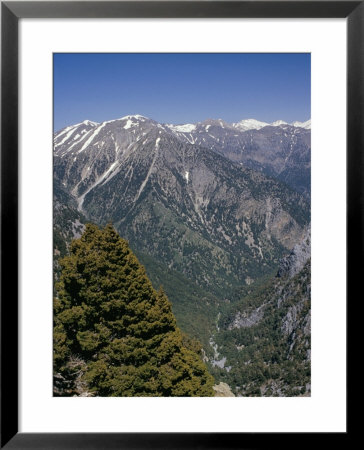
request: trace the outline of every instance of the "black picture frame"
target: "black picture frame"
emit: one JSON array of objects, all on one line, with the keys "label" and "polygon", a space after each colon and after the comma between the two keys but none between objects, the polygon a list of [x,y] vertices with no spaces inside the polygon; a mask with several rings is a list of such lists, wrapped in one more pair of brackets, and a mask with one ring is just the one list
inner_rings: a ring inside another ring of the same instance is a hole
[{"label": "black picture frame", "polygon": [[[364,158],[364,1],[142,1],[94,1],[90,2],[4,1],[1,6],[1,219],[1,448],[12,449],[160,449],[193,449],[264,448],[279,443],[280,447],[306,445],[311,433],[305,433],[298,437],[296,433],[285,434],[283,441],[281,433],[121,433],[18,433],[18,425],[18,288],[18,96],[18,20],[24,18],[237,18],[347,18],[347,240],[347,305],[353,299],[364,271],[363,256],[363,243],[364,191],[363,186]],[[339,445],[349,437],[349,412],[347,418],[348,427],[346,433],[331,433]],[[327,434],[319,433],[315,435],[315,444],[324,439],[327,446]]]}]

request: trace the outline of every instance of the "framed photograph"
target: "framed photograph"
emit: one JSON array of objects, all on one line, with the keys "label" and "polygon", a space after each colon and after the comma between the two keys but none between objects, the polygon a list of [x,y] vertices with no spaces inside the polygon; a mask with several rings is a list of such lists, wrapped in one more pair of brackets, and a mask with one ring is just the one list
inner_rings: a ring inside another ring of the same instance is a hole
[{"label": "framed photograph", "polygon": [[347,440],[347,303],[360,277],[363,182],[363,102],[363,2],[186,1],[82,2],[13,2],[2,2],[1,227],[1,447],[10,448],[229,448],[263,446],[265,440],[286,439],[287,444],[319,434]]}]

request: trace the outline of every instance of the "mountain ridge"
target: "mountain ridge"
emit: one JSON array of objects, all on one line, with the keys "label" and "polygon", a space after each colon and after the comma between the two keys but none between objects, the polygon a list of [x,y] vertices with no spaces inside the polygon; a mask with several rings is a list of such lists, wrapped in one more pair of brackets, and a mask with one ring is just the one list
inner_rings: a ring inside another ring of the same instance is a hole
[{"label": "mountain ridge", "polygon": [[[310,194],[310,167],[311,137],[309,129],[285,124],[275,126],[269,125],[248,130],[242,131],[220,120],[209,120],[195,124],[187,124],[178,126],[159,123],[144,116],[138,115],[130,115],[117,119],[103,122],[99,124],[87,120],[73,126],[67,127],[54,135],[54,154],[63,157],[70,151],[78,158],[91,143],[99,141],[98,136],[104,136],[107,129],[109,133],[118,133],[118,139],[114,143],[116,153],[130,151],[132,146],[140,139],[144,138],[149,131],[156,129],[172,135],[183,143],[208,148],[236,163],[253,170],[260,171],[285,183],[308,198]],[[105,178],[115,172],[115,168],[109,166],[110,173],[105,170],[104,174]]]},{"label": "mountain ridge", "polygon": [[[209,124],[209,122],[221,122],[233,128],[240,128],[241,131],[245,131],[262,128],[265,126],[275,126],[288,125],[310,129],[311,127],[311,118],[303,122],[298,121],[288,122],[279,119],[270,123],[258,120],[253,118],[241,119],[240,121],[228,123],[222,119],[206,119],[202,121],[194,123],[188,123],[178,124],[164,123],[167,127],[174,128],[181,128],[177,131],[184,131],[188,132],[198,124]],[[66,130],[69,130],[74,127],[81,124],[98,126],[104,123],[109,123],[115,121],[123,120],[127,118],[129,119],[136,118],[142,118],[155,121],[155,120],[139,114],[128,115],[118,118],[100,122],[97,122],[86,119],[80,123],[69,125],[58,130],[53,134],[58,134]]]}]

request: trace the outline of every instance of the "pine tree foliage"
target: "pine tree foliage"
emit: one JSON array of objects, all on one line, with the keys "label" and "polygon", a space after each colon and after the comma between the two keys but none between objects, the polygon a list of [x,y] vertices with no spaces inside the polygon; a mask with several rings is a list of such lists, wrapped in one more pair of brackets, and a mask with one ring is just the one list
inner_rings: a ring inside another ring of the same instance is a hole
[{"label": "pine tree foliage", "polygon": [[169,300],[161,288],[159,292],[154,290],[144,270],[130,249],[127,242],[118,236],[111,224],[101,229],[94,225],[88,224],[81,238],[72,242],[69,255],[60,260],[62,270],[54,306],[54,357],[55,373],[66,376],[70,360],[74,358],[86,362],[82,380],[93,395],[104,396],[213,396],[213,380],[202,361],[194,350],[185,346],[183,336],[176,323]]}]

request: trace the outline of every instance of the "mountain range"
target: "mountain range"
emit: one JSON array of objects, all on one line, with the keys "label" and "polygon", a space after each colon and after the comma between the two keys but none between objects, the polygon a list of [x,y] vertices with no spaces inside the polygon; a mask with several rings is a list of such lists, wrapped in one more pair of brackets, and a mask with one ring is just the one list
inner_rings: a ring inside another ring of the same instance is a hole
[{"label": "mountain range", "polygon": [[120,235],[129,241],[130,246],[146,269],[148,275],[156,289],[162,284],[171,301],[180,328],[201,341],[212,367],[216,352],[211,341],[219,317],[239,303],[236,299],[236,291],[259,285],[276,274],[281,260],[305,237],[310,220],[310,122],[287,124],[281,121],[268,124],[251,119],[232,124],[219,120],[208,120],[195,124],[173,125],[160,123],[140,115],[131,115],[97,124],[88,120],[65,128],[54,134],[54,200],[55,256],[64,254],[72,236],[78,237],[86,220],[101,224],[112,222]]},{"label": "mountain range", "polygon": [[[99,137],[112,130],[118,129],[118,150],[124,152],[123,145],[130,145],[152,128],[156,126],[166,134],[172,135],[182,142],[211,149],[234,162],[241,164],[245,167],[260,171],[287,184],[308,197],[310,193],[310,153],[311,145],[310,120],[304,123],[298,122],[288,124],[281,120],[268,124],[251,119],[241,121],[237,123],[229,124],[220,119],[216,120],[211,119],[195,124],[174,125],[158,123],[139,115],[135,115],[101,123],[86,121],[66,128],[55,134],[55,148],[57,154],[77,148],[80,153],[93,142],[102,142]],[[108,167],[110,173],[103,173],[107,176],[116,168]]]}]

